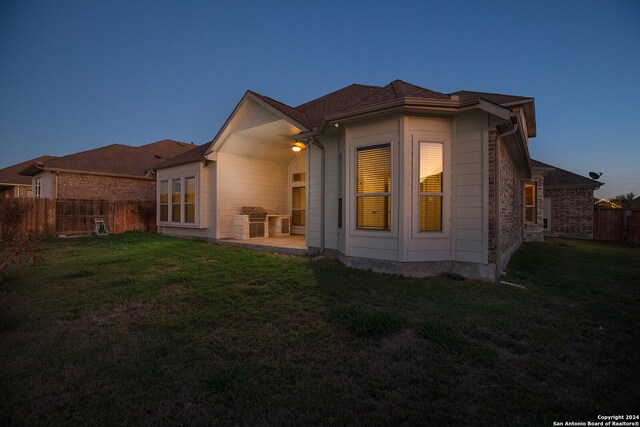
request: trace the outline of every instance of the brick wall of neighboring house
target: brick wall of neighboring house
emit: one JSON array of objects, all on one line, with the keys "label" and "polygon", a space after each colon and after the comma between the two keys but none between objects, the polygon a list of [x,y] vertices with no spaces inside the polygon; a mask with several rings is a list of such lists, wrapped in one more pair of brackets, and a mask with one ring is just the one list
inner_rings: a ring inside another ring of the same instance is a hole
[{"label": "brick wall of neighboring house", "polygon": [[156,200],[156,180],[150,180],[82,174],[64,173],[59,173],[57,179],[57,198],[84,199],[125,200]]},{"label": "brick wall of neighboring house", "polygon": [[[536,219],[535,223],[530,223],[524,222],[523,237],[525,241],[544,241],[544,236],[543,229],[544,199],[545,195],[544,190],[544,177],[543,173],[534,173],[531,179],[525,181],[528,182],[536,182]],[[522,213],[524,219],[524,202],[522,205],[523,212]]]},{"label": "brick wall of neighboring house", "polygon": [[500,143],[499,188],[499,231],[500,253],[504,255],[513,251],[521,244],[522,240],[523,214],[522,207],[522,181],[518,175],[516,167],[507,150],[503,143]]},{"label": "brick wall of neighboring house", "polygon": [[545,187],[544,197],[550,197],[552,202],[551,211],[551,229],[546,235],[589,239],[593,239],[593,189],[589,188]]},{"label": "brick wall of neighboring house", "polygon": [[14,187],[5,189],[6,190],[0,190],[0,198],[5,198],[26,197],[32,197],[32,185],[24,185],[18,184]]}]

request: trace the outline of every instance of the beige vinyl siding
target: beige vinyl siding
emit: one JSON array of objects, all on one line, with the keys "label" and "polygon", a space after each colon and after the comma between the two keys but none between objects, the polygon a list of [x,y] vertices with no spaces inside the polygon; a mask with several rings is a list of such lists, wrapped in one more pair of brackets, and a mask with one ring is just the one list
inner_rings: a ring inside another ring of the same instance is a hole
[{"label": "beige vinyl siding", "polygon": [[[400,260],[399,251],[399,218],[402,213],[400,203],[399,174],[403,167],[399,164],[399,150],[401,145],[399,140],[400,128],[400,118],[364,122],[360,124],[346,127],[345,160],[345,184],[347,190],[344,197],[345,211],[345,255],[355,257],[397,261]],[[356,230],[356,204],[355,200],[356,188],[356,151],[358,147],[379,145],[391,143],[391,230]],[[337,174],[337,157],[333,164]],[[334,218],[337,214],[337,203]],[[337,219],[334,224],[337,230]],[[337,194],[333,197],[337,200]]]},{"label": "beige vinyl siding", "polygon": [[338,196],[337,187],[338,183],[337,150],[337,138],[323,139],[323,144],[325,148],[326,155],[325,162],[326,160],[325,193],[325,247],[328,249],[337,249],[337,235],[338,223],[337,219],[338,211]]},{"label": "beige vinyl siding", "polygon": [[163,234],[188,237],[215,239],[216,210],[215,209],[215,198],[216,162],[209,162],[206,167],[201,161],[187,164],[159,170],[157,176],[157,182],[168,180],[170,187],[172,177],[185,176],[197,176],[196,183],[196,193],[197,225],[187,224],[183,226],[159,225],[159,233]]},{"label": "beige vinyl siding", "polygon": [[41,189],[41,193],[40,198],[56,198],[55,189],[55,181],[52,172],[44,171],[32,177],[32,186],[36,178],[40,178]]},{"label": "beige vinyl siding", "polygon": [[[424,261],[446,261],[452,259],[451,252],[451,202],[453,195],[451,185],[451,147],[452,125],[451,120],[437,118],[419,117],[406,117],[405,122],[404,151],[405,157],[404,163],[405,167],[404,175],[406,194],[404,195],[405,205],[404,218],[405,222],[404,231],[404,240],[406,244],[406,257],[403,261],[415,262]],[[442,232],[419,232],[418,180],[420,168],[419,161],[419,141],[443,143],[443,167]]]},{"label": "beige vinyl siding", "polygon": [[487,115],[478,113],[459,117],[455,121],[455,130],[452,157],[454,175],[452,180],[453,186],[453,218],[455,229],[454,256],[457,261],[487,263],[487,234],[488,220],[486,211],[488,207],[488,175],[486,168],[488,143],[487,139]]},{"label": "beige vinyl siding", "polygon": [[[337,138],[325,138],[320,141],[325,149],[325,249],[337,249],[337,210],[338,206],[337,195]],[[321,161],[322,151],[316,146],[312,145],[308,150],[309,158],[308,190],[309,203],[307,207],[307,243],[309,247],[319,248],[321,244],[320,234],[321,230]]]},{"label": "beige vinyl siding", "polygon": [[218,181],[217,204],[218,208],[217,227],[217,238],[233,238],[233,217],[239,214],[242,206],[259,206],[271,211],[288,212],[290,186],[288,170],[288,165],[264,161],[221,152],[217,155],[217,177]]}]

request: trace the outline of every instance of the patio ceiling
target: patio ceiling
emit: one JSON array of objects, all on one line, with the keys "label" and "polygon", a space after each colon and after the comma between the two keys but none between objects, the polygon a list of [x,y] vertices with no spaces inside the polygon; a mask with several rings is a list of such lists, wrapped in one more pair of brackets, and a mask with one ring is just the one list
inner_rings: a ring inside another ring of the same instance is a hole
[{"label": "patio ceiling", "polygon": [[288,164],[292,161],[300,154],[291,150],[291,145],[294,141],[295,136],[301,131],[283,119],[276,119],[276,120],[241,129],[234,132],[229,135],[228,139],[221,148],[220,152],[231,154],[282,164]]}]

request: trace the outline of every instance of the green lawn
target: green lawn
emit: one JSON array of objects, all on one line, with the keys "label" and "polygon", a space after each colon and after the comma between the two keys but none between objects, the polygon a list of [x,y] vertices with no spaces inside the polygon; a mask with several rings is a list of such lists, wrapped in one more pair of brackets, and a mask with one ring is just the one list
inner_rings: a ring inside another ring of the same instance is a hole
[{"label": "green lawn", "polygon": [[413,279],[348,269],[337,263],[278,255],[138,233],[113,236],[50,241],[45,244],[45,264],[16,269],[0,287],[0,424],[232,424],[236,425],[345,424],[491,424],[536,425],[637,412],[640,407],[640,248],[624,245],[557,239],[523,246],[512,259],[507,280],[526,286],[526,290],[490,283],[439,278]]}]

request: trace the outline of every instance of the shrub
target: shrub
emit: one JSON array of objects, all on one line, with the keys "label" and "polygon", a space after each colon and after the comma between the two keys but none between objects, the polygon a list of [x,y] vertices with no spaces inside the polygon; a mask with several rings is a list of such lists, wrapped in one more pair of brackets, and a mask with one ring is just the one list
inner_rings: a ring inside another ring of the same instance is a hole
[{"label": "shrub", "polygon": [[30,261],[36,263],[43,262],[41,242],[37,235],[30,233],[20,233],[20,225],[24,219],[27,212],[28,208],[24,200],[18,199],[2,199],[0,203],[0,283],[8,271],[11,267],[20,263]]}]

